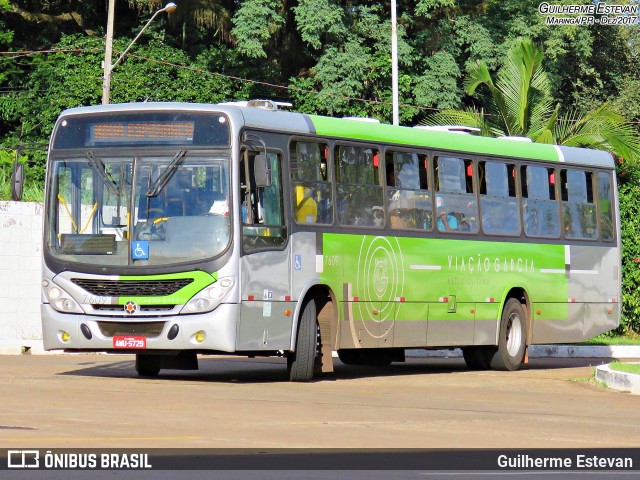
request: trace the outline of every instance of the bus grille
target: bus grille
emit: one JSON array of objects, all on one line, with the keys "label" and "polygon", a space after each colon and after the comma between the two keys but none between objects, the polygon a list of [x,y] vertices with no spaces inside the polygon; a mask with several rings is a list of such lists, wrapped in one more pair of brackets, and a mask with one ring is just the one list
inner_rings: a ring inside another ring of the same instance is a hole
[{"label": "bus grille", "polygon": [[102,334],[108,337],[130,335],[144,336],[148,338],[158,337],[162,332],[165,322],[97,322],[99,328]]},{"label": "bus grille", "polygon": [[164,296],[171,295],[193,282],[192,278],[169,280],[151,280],[147,281],[129,280],[102,280],[78,278],[73,278],[72,282],[94,295],[99,296],[117,297],[122,296]]},{"label": "bus grille", "polygon": [[[138,310],[142,312],[151,312],[166,311],[170,311],[174,309],[176,305],[160,304],[162,305],[139,305]],[[91,304],[92,308],[97,311],[108,312],[113,312],[124,313],[124,305],[102,304]]]}]

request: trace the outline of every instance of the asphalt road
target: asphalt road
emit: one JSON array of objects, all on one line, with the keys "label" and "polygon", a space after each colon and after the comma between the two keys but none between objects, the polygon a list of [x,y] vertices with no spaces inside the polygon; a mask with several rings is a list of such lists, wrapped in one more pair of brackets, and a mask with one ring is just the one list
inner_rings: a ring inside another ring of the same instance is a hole
[{"label": "asphalt road", "polygon": [[335,360],[336,372],[321,381],[304,384],[286,382],[286,366],[282,359],[201,358],[199,372],[163,371],[157,379],[142,379],[135,375],[133,356],[87,355],[0,356],[0,448],[221,448],[595,448],[640,446],[640,397],[609,390],[584,380],[592,376],[594,365],[603,360],[575,359],[534,359],[529,366],[518,372],[472,372],[465,369],[463,360],[417,359],[387,368],[348,367]]}]

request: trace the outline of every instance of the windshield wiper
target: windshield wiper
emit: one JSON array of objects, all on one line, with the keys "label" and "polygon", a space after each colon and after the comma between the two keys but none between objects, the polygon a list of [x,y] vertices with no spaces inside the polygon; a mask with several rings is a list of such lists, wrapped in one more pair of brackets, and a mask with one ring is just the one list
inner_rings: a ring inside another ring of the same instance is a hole
[{"label": "windshield wiper", "polygon": [[91,151],[86,154],[86,157],[94,170],[98,173],[98,175],[113,195],[120,197],[120,192],[116,183],[111,176],[106,170],[105,166],[101,159],[95,157]]},{"label": "windshield wiper", "polygon": [[156,197],[162,191],[173,176],[182,162],[188,150],[181,150],[174,156],[172,160],[166,168],[150,187],[146,195],[148,197]]}]

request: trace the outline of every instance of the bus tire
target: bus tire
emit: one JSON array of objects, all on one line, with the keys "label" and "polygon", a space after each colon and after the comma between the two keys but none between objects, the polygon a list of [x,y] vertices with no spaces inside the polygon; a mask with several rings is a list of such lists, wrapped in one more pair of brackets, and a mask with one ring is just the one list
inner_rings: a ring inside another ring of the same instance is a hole
[{"label": "bus tire", "polygon": [[312,299],[305,304],[299,321],[295,352],[291,352],[287,358],[287,363],[289,380],[293,382],[303,382],[310,381],[313,377],[315,360],[318,350],[318,328],[316,314],[316,302]]},{"label": "bus tire", "polygon": [[145,377],[155,377],[159,375],[160,369],[161,357],[158,355],[136,354],[135,368],[138,375]]},{"label": "bus tire", "polygon": [[487,346],[470,346],[462,348],[463,356],[468,368],[471,370],[487,370],[491,368],[491,361],[496,349],[495,347]]},{"label": "bus tire", "polygon": [[514,298],[511,298],[506,301],[501,320],[498,343],[498,347],[493,356],[490,363],[491,368],[495,370],[504,370],[513,371],[518,370],[524,359],[526,349],[527,327],[527,322],[525,310],[519,300]]}]

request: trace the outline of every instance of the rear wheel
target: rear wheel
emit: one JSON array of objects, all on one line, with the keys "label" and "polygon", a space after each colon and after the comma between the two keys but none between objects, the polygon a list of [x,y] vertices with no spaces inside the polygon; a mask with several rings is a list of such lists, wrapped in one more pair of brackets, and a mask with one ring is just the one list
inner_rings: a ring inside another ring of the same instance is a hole
[{"label": "rear wheel", "polygon": [[313,378],[315,359],[318,353],[318,326],[316,316],[316,306],[315,302],[312,298],[303,308],[298,327],[295,352],[291,352],[287,359],[287,364],[290,382],[306,382]]},{"label": "rear wheel", "polygon": [[157,355],[140,354],[136,354],[135,368],[138,375],[146,377],[153,377],[158,376],[160,371],[160,367],[161,357]]},{"label": "rear wheel", "polygon": [[511,298],[506,303],[502,315],[499,335],[498,348],[491,359],[490,365],[493,370],[517,370],[523,362],[526,348],[527,328],[526,314],[522,304],[516,298]]}]

